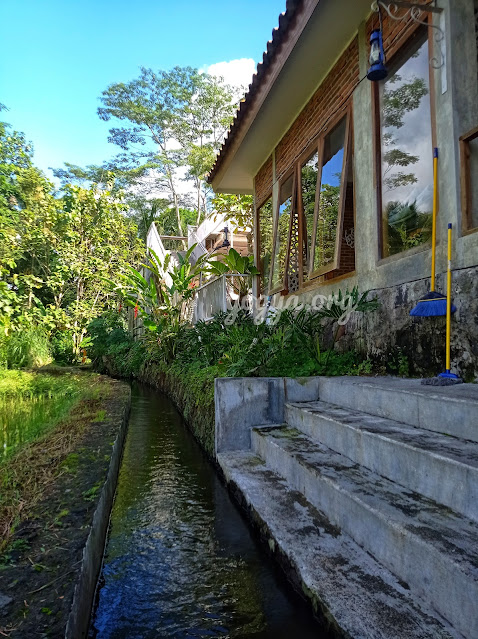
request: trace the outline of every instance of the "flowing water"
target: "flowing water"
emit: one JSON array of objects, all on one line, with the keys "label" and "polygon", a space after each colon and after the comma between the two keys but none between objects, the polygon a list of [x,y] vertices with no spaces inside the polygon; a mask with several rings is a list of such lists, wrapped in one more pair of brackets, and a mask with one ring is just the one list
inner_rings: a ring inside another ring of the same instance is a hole
[{"label": "flowing water", "polygon": [[295,594],[252,536],[244,519],[168,398],[147,387],[134,384],[131,416],[113,511],[96,608],[89,635],[98,639],[143,639],[207,637],[278,639],[325,639],[327,635],[315,623],[305,603]]}]

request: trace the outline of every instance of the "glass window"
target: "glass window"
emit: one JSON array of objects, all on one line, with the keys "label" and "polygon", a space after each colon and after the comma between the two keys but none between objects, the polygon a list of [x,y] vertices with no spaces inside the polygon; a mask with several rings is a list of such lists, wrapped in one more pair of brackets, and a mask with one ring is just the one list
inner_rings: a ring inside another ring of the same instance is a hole
[{"label": "glass window", "polygon": [[281,290],[284,281],[289,240],[289,234],[290,218],[292,209],[293,181],[293,174],[281,185],[280,192],[278,218],[276,222],[276,230],[273,267],[271,281],[271,290]]},{"label": "glass window", "polygon": [[379,95],[381,135],[381,172],[383,256],[392,255],[422,244],[431,238],[433,191],[433,158],[430,99],[428,43],[425,35],[409,52],[406,61],[379,85]]},{"label": "glass window", "polygon": [[310,269],[314,272],[325,272],[335,268],[337,259],[337,231],[340,220],[340,214],[341,188],[343,180],[344,152],[345,148],[347,124],[347,118],[343,118],[341,122],[324,137],[322,149],[322,166],[320,180],[319,198],[313,250],[313,262]]},{"label": "glass window", "polygon": [[478,229],[478,127],[460,138],[461,161],[462,181],[462,200],[463,222],[463,230],[465,231]]},{"label": "glass window", "polygon": [[470,204],[468,222],[468,228],[473,229],[478,228],[478,137],[469,141],[468,145],[469,161],[470,191]]},{"label": "glass window", "polygon": [[303,276],[305,281],[308,276],[308,271],[310,256],[312,248],[312,243],[314,223],[315,205],[317,185],[319,152],[315,150],[301,167],[301,191],[304,231],[303,236],[305,240],[304,245],[305,250]]},{"label": "glass window", "polygon": [[261,273],[261,291],[264,292],[268,290],[273,244],[273,226],[272,203],[272,198],[269,198],[260,208],[258,212],[259,234],[259,266]]}]

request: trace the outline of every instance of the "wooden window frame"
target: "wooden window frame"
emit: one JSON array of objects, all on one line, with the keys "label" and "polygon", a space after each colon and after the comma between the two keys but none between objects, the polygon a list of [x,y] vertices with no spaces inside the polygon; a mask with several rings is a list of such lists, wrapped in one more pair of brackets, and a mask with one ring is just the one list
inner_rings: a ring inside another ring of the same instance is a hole
[{"label": "wooden window frame", "polygon": [[[375,169],[374,173],[376,194],[378,241],[378,261],[387,260],[391,258],[396,259],[400,256],[404,256],[417,251],[417,246],[391,255],[384,255],[382,196],[382,147],[380,101],[378,82],[372,82],[372,124],[375,150],[374,157]],[[428,54],[429,62],[433,57],[433,47],[432,26],[419,25],[399,46],[388,63],[388,67],[394,68],[399,61],[405,62],[404,54],[412,48],[415,42],[420,40],[426,34],[426,39],[428,46]],[[433,69],[429,64],[429,93],[430,105],[432,149],[436,146],[436,122],[435,99],[435,83]],[[421,245],[422,250],[426,250],[431,243],[428,241]],[[424,20],[428,23],[428,15]]]},{"label": "wooden window frame", "polygon": [[[308,251],[307,236],[307,229],[306,220],[304,214],[304,208],[302,194],[302,168],[311,158],[316,152],[319,163],[320,153],[320,143],[321,139],[320,137],[307,147],[307,148],[301,155],[297,164],[298,196],[299,232],[299,247],[308,254],[306,261],[302,259],[299,264],[300,283],[301,287],[308,281],[304,282],[304,267],[309,274],[310,254]],[[317,205],[317,182],[314,205],[314,226],[315,224],[315,213]]]},{"label": "wooden window frame", "polygon": [[[269,285],[268,294],[273,295],[277,293],[281,293],[285,295],[288,293],[288,288],[287,279],[290,255],[292,223],[293,217],[297,207],[297,164],[295,164],[291,170],[287,171],[279,181],[279,186],[278,191],[279,195],[275,210],[274,221],[273,244],[273,248],[270,273],[269,278]],[[281,204],[280,197],[282,186],[292,177],[291,211],[290,215],[286,256],[284,268],[284,276],[282,282],[277,285],[273,289],[272,285],[274,272],[274,266],[276,255],[276,248],[279,220],[279,213]]]},{"label": "wooden window frame", "polygon": [[[273,247],[272,262],[269,277],[268,295],[280,294],[288,295],[288,275],[292,237],[292,228],[293,216],[296,212],[299,216],[298,233],[298,241],[299,251],[306,249],[307,235],[302,197],[301,169],[304,163],[317,151],[318,157],[318,168],[314,208],[314,220],[310,254],[306,263],[299,258],[299,291],[306,285],[311,285],[314,279],[340,268],[341,246],[343,230],[347,180],[346,179],[351,166],[352,136],[352,102],[350,101],[344,109],[332,119],[326,130],[320,133],[295,162],[292,168],[287,171],[279,181],[279,197],[274,211],[273,228]],[[335,251],[334,261],[319,269],[313,270],[320,200],[320,189],[322,176],[323,162],[324,138],[343,120],[345,120],[344,153],[341,173],[342,177],[340,189]],[[279,219],[280,199],[280,194],[283,184],[292,176],[293,180],[291,197],[292,201],[287,243],[287,249],[283,280],[273,288],[272,286]],[[258,255],[260,255],[260,233],[258,212],[261,207],[257,207],[258,237]],[[308,278],[304,283],[304,274],[306,270]],[[261,206],[269,199],[265,197]]]},{"label": "wooden window frame", "polygon": [[[308,280],[310,280],[340,268],[340,250],[342,238],[345,201],[346,187],[346,178],[348,173],[350,162],[351,113],[351,107],[349,104],[345,111],[336,117],[331,123],[327,130],[320,137],[318,144],[318,167],[314,213],[313,241],[311,245],[311,252],[309,258]],[[334,259],[331,263],[321,267],[319,269],[313,270],[315,256],[317,232],[318,221],[320,202],[320,190],[322,179],[324,144],[325,137],[345,118],[344,154],[341,173],[342,177],[340,188],[336,238],[335,243],[335,254]],[[302,189],[300,198],[302,201]]]},{"label": "wooden window frame", "polygon": [[460,175],[461,187],[462,223],[462,234],[464,235],[478,231],[478,226],[473,226],[472,221],[472,197],[471,188],[472,180],[470,162],[470,157],[469,142],[478,138],[478,126],[459,138],[461,171]]},{"label": "wooden window frame", "polygon": [[[272,191],[263,199],[260,205],[255,207],[255,216],[257,232],[257,240],[256,244],[257,250],[257,259],[260,264],[261,257],[261,241],[260,218],[260,209],[271,199],[271,210],[272,208],[272,202],[273,196]],[[265,287],[264,276],[260,268],[261,272],[259,278],[259,292],[265,294],[269,294]],[[268,278],[267,286],[269,286],[269,282],[270,278]],[[274,225],[274,218],[271,223]]]}]

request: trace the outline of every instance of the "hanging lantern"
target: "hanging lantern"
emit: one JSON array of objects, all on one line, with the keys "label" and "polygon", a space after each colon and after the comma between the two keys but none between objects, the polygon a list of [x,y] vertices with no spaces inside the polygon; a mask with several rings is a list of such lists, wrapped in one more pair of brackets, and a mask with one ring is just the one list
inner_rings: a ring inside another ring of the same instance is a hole
[{"label": "hanging lantern", "polygon": [[229,243],[228,236],[229,230],[227,226],[223,229],[224,236],[224,240],[220,248],[227,247],[231,246],[230,245],[230,241]]},{"label": "hanging lantern", "polygon": [[385,56],[382,39],[382,34],[380,29],[376,29],[372,31],[370,38],[370,54],[369,61],[371,65],[367,73],[367,78],[371,81],[379,81],[384,79],[388,73],[385,63]]}]

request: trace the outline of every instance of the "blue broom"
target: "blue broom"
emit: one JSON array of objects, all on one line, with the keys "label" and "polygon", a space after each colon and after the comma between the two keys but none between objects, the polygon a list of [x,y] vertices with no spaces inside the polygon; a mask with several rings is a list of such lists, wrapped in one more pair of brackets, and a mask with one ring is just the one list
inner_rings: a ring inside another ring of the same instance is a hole
[{"label": "blue broom", "polygon": [[446,370],[434,378],[422,379],[421,383],[425,385],[445,386],[460,384],[464,381],[457,375],[451,372],[451,314],[452,310],[451,297],[451,287],[452,277],[451,270],[452,248],[452,224],[448,223],[448,261],[447,276],[446,331]]},{"label": "blue broom", "polygon": [[[436,224],[438,208],[438,183],[437,179],[438,159],[438,149],[434,147],[433,164],[434,179],[433,190],[433,203],[432,226],[432,255],[431,278],[431,288],[430,292],[419,300],[417,304],[410,312],[410,316],[421,317],[446,316],[447,310],[447,297],[442,294],[435,292],[435,268],[436,246]],[[452,304],[451,309],[452,314],[456,311],[456,307]]]}]

